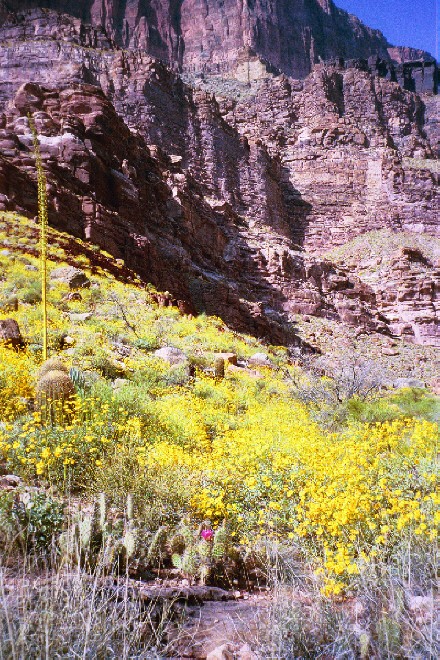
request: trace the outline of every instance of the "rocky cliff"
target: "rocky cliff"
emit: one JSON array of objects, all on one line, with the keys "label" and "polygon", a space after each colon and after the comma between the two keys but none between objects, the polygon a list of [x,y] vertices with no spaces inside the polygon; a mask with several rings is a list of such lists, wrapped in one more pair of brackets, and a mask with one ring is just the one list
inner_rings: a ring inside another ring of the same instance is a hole
[{"label": "rocky cliff", "polygon": [[[183,308],[218,314],[235,327],[264,335],[275,341],[295,341],[289,323],[297,313],[325,316],[373,331],[402,335],[420,343],[439,343],[438,256],[420,257],[416,276],[412,265],[399,268],[391,257],[381,273],[390,283],[385,293],[359,269],[329,257],[329,252],[375,230],[438,235],[438,175],[435,167],[436,95],[421,97],[401,87],[391,76],[391,64],[336,61],[317,65],[304,81],[281,75],[254,55],[247,57],[259,73],[254,80],[228,80],[218,75],[199,77],[186,73],[186,85],[179,76],[135,44],[141,16],[155,4],[134,2],[46,3],[73,12],[73,16],[40,9],[4,16],[0,36],[0,208],[35,215],[35,172],[27,114],[34,113],[48,176],[51,223],[95,243],[121,258],[145,278],[170,291]],[[122,31],[111,28],[130,17],[136,22],[126,27],[131,49],[120,49]],[[271,18],[272,3],[254,3],[251,8]],[[319,11],[331,17],[336,11],[331,3],[319,3]],[[233,9],[242,3],[223,2],[204,5]],[[205,15],[200,30],[210,24]]]},{"label": "rocky cliff", "polygon": [[331,0],[80,0],[4,0],[4,6],[18,12],[38,7],[45,7],[69,14],[103,29],[116,44],[125,48],[141,49],[179,69],[214,72],[227,71],[235,68],[239,55],[247,50],[254,52],[288,75],[303,77],[309,73],[314,63],[337,56],[352,58],[364,58],[374,54],[387,58],[388,42],[382,34],[365,26],[355,17],[337,8]]}]

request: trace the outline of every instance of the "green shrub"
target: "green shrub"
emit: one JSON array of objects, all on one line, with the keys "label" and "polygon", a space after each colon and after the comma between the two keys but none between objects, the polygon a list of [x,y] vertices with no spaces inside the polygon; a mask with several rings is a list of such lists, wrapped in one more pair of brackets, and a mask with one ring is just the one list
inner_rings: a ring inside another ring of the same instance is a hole
[{"label": "green shrub", "polygon": [[92,369],[98,371],[105,378],[112,380],[123,376],[124,370],[110,357],[102,350],[98,350],[96,354],[91,357],[90,361],[90,365]]},{"label": "green shrub", "polygon": [[148,352],[155,350],[160,348],[161,343],[157,336],[152,335],[150,336],[144,336],[139,338],[134,342],[134,346],[139,349]]},{"label": "green shrub", "polygon": [[51,547],[52,542],[61,531],[64,521],[63,505],[43,491],[34,492],[26,490],[17,490],[0,494],[0,544],[10,549],[16,546],[27,552],[35,550],[44,550]]},{"label": "green shrub", "polygon": [[32,282],[25,288],[19,292],[19,297],[23,303],[30,304],[36,304],[41,302],[42,296],[42,289],[41,282],[37,281],[36,282]]}]

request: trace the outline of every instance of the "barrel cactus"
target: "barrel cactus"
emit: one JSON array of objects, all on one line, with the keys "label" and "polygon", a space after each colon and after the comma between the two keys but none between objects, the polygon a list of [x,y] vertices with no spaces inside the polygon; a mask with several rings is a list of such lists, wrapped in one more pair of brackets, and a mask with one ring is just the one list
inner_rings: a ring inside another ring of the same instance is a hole
[{"label": "barrel cactus", "polygon": [[71,401],[75,393],[75,389],[72,381],[66,371],[58,369],[49,371],[38,380],[36,390],[36,400],[37,408],[40,412],[42,416],[42,420],[47,423],[49,422],[53,424],[66,422],[70,414],[67,404]]},{"label": "barrel cactus", "polygon": [[55,356],[50,358],[43,363],[38,373],[38,379],[40,380],[48,373],[54,371],[59,371],[63,372],[67,374],[68,370],[63,360],[59,356]]}]

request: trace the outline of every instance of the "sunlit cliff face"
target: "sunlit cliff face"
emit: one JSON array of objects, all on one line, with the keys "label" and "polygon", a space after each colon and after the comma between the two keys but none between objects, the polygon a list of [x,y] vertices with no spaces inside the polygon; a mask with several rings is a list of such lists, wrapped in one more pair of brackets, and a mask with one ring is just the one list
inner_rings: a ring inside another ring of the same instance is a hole
[{"label": "sunlit cliff face", "polygon": [[339,9],[329,0],[222,0],[135,0],[123,3],[119,0],[20,0],[12,2],[7,0],[6,6],[15,11],[39,8],[49,8],[70,14],[103,28],[120,46],[140,48],[180,68],[196,71],[222,72],[233,69],[240,51],[249,48],[285,73],[294,77],[306,77],[315,62],[337,56],[354,57],[367,57],[374,53],[387,58],[387,42],[381,33],[365,26],[356,18]]}]

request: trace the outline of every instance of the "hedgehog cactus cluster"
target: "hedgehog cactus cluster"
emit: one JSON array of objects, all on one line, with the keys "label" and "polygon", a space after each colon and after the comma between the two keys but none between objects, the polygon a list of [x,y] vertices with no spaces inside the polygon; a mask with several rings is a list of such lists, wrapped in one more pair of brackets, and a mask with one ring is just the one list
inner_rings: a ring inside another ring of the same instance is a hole
[{"label": "hedgehog cactus cluster", "polygon": [[170,542],[172,553],[172,562],[175,567],[191,579],[198,578],[202,584],[206,584],[216,566],[221,563],[227,553],[228,534],[225,521],[215,532],[211,529],[209,521],[205,521],[195,533],[186,519],[180,525]]},{"label": "hedgehog cactus cluster", "polygon": [[166,528],[162,527],[150,538],[140,530],[135,521],[133,499],[131,494],[127,495],[126,505],[123,515],[115,517],[113,512],[109,509],[105,494],[101,493],[90,509],[77,512],[75,519],[69,526],[68,530],[61,535],[59,543],[65,561],[70,564],[76,564],[89,567],[93,567],[99,564],[104,571],[110,572],[116,569],[125,572],[140,574],[149,566],[157,565],[166,552],[167,536]]},{"label": "hedgehog cactus cluster", "polygon": [[92,569],[98,565],[105,572],[116,571],[138,576],[149,575],[151,568],[168,564],[170,560],[173,566],[185,577],[205,584],[219,573],[228,554],[228,531],[225,521],[216,531],[212,530],[210,524],[206,521],[195,530],[188,519],[184,519],[174,531],[165,526],[161,526],[152,534],[143,529],[135,520],[132,494],[128,494],[124,511],[115,515],[115,509],[109,509],[105,494],[101,493],[92,505],[82,510],[77,511],[67,530],[59,537],[59,545],[65,562],[71,565],[76,564]]}]

